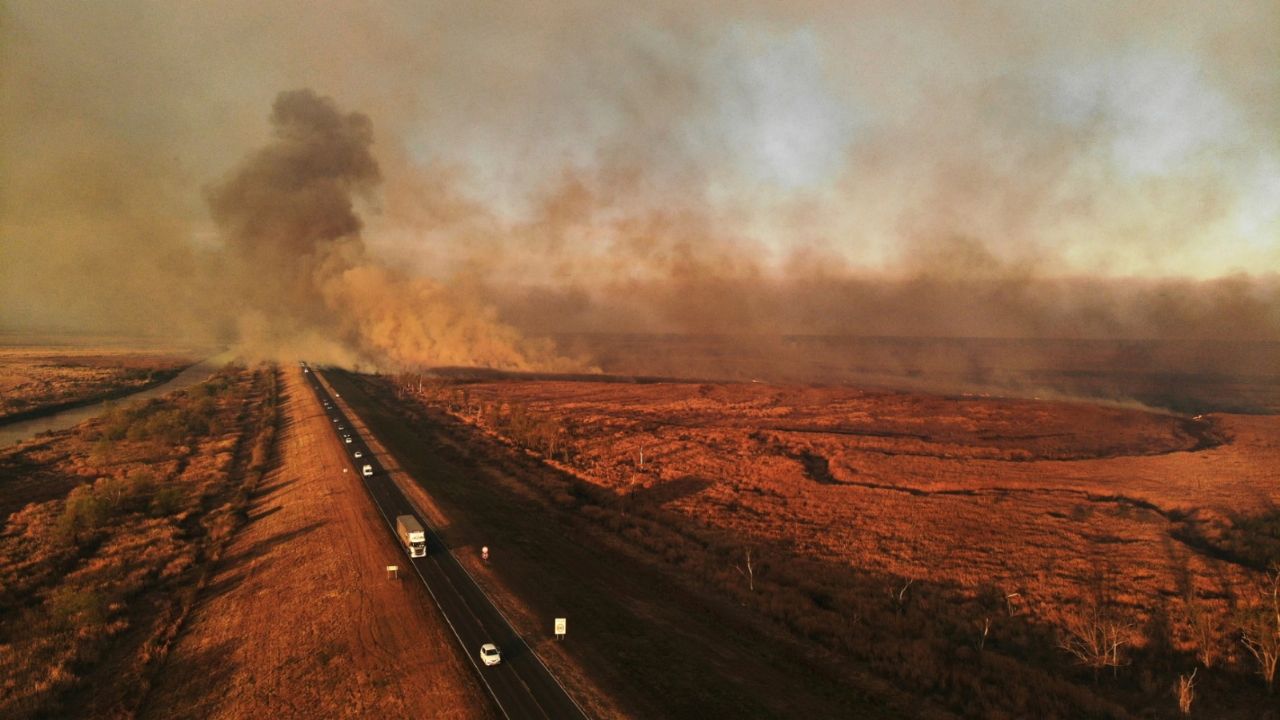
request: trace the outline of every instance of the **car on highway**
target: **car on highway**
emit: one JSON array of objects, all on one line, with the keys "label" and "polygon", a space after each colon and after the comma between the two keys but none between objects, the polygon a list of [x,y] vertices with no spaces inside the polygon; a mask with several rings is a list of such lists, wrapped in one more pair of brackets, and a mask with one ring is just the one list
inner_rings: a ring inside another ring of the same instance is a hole
[{"label": "car on highway", "polygon": [[353,443],[353,439],[351,436],[347,435],[348,436],[344,436],[344,443],[349,444]]},{"label": "car on highway", "polygon": [[358,459],[362,458],[363,456],[363,452],[359,450],[355,450],[353,454],[353,458]]},{"label": "car on highway", "polygon": [[501,663],[501,653],[497,646],[491,643],[486,643],[480,647],[480,657],[483,663],[487,666],[492,666]]}]

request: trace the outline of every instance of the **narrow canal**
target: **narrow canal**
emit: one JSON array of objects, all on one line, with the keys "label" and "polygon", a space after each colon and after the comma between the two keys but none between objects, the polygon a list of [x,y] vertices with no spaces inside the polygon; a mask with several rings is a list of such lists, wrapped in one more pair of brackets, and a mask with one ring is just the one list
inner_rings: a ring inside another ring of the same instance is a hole
[{"label": "narrow canal", "polygon": [[98,403],[69,409],[43,416],[0,426],[0,447],[8,447],[31,438],[42,432],[64,430],[104,413],[108,402],[119,403],[148,399],[193,386],[203,381],[235,357],[231,352],[224,352],[205,359],[184,370],[170,381],[129,395]]}]

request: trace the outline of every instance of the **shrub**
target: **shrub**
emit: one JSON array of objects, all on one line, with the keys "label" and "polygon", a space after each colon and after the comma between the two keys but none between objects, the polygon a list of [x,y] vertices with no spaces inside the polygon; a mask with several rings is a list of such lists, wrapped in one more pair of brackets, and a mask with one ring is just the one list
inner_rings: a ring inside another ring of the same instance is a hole
[{"label": "shrub", "polygon": [[100,594],[91,591],[73,587],[60,586],[53,590],[46,601],[49,616],[56,625],[65,629],[71,629],[103,625],[106,618],[106,602]]},{"label": "shrub", "polygon": [[185,499],[185,495],[181,488],[175,485],[169,484],[157,489],[152,496],[149,508],[152,515],[162,517],[176,514],[181,508]]},{"label": "shrub", "polygon": [[80,533],[95,530],[105,522],[109,515],[109,510],[106,505],[95,493],[91,485],[82,485],[73,489],[66,498],[63,513],[58,522],[59,533],[65,538],[73,542],[77,542]]}]

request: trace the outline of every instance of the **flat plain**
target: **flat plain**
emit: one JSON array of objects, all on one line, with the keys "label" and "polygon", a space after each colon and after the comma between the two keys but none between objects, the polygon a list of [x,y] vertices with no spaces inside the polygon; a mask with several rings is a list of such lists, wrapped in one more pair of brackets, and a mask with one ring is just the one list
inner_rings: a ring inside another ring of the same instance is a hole
[{"label": "flat plain", "polygon": [[125,395],[165,381],[196,361],[197,353],[187,349],[134,348],[106,345],[95,347],[0,345],[0,422],[17,420],[60,409]]},{"label": "flat plain", "polygon": [[[718,591],[745,594],[767,616],[802,638],[883,667],[880,674],[911,695],[936,698],[961,715],[1092,712],[1120,717],[1129,712],[1169,712],[1173,706],[1172,680],[1200,664],[1201,706],[1221,717],[1249,717],[1264,704],[1238,619],[1265,599],[1266,568],[1276,560],[1275,509],[1280,500],[1280,415],[1216,413],[1180,414],[1130,403],[866,389],[837,385],[659,381],[619,378],[485,377],[438,379],[400,377],[398,395],[446,412],[456,422],[533,455],[578,483],[559,504],[587,514],[656,563],[683,572],[708,573],[667,542],[650,540],[634,516],[712,538],[724,573]],[[978,700],[947,665],[994,653],[1017,665],[1005,674],[1005,700]],[[884,608],[866,599],[877,594],[887,608],[919,604],[939,627],[882,638],[870,624]],[[1105,627],[1117,652],[1109,657],[1080,651]],[[1094,698],[1038,705],[1017,699],[1018,694]],[[1046,688],[1051,677],[1076,687]]]}]

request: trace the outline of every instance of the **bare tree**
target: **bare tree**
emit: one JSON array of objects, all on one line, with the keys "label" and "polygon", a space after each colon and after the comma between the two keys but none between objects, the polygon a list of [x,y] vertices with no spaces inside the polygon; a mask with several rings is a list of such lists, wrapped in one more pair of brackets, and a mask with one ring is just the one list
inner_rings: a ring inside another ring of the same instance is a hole
[{"label": "bare tree", "polygon": [[1089,602],[1078,611],[1067,618],[1064,624],[1065,634],[1060,638],[1059,647],[1073,656],[1083,665],[1094,669],[1095,677],[1099,670],[1109,667],[1114,670],[1126,663],[1121,654],[1121,648],[1128,644],[1132,623],[1126,621],[1118,611],[1112,598],[1108,572],[1100,567],[1095,569]]},{"label": "bare tree", "polygon": [[1267,573],[1261,603],[1243,618],[1241,630],[1241,641],[1259,663],[1259,673],[1263,678],[1269,693],[1273,690],[1277,664],[1280,659],[1280,565],[1273,565],[1272,570]]},{"label": "bare tree", "polygon": [[1194,688],[1195,678],[1198,668],[1194,668],[1190,674],[1180,674],[1176,692],[1178,700],[1179,709],[1182,715],[1189,715],[1195,698],[1195,692]]},{"label": "bare tree", "polygon": [[1006,594],[1004,598],[1007,616],[1012,617],[1018,613],[1018,603],[1021,602],[1021,592],[1012,592]]},{"label": "bare tree", "polygon": [[1105,667],[1117,668],[1125,664],[1121,656],[1121,648],[1129,643],[1127,636],[1132,625],[1120,621],[1109,613],[1090,608],[1069,618],[1065,626],[1066,633],[1059,643],[1060,648],[1074,656],[1080,663],[1097,671]]},{"label": "bare tree", "polygon": [[907,593],[911,585],[915,582],[915,578],[911,578],[899,589],[895,592],[891,587],[889,590],[890,595],[900,612],[905,608],[907,597]]},{"label": "bare tree", "polygon": [[1189,591],[1184,600],[1187,625],[1192,638],[1196,645],[1196,658],[1207,668],[1213,668],[1220,656],[1221,650],[1220,641],[1222,630],[1219,617],[1196,596],[1193,591]]},{"label": "bare tree", "polygon": [[754,593],[754,572],[752,562],[752,553],[750,548],[746,548],[745,553],[745,570],[743,565],[735,565],[735,567],[742,576],[748,580],[750,590]]}]

